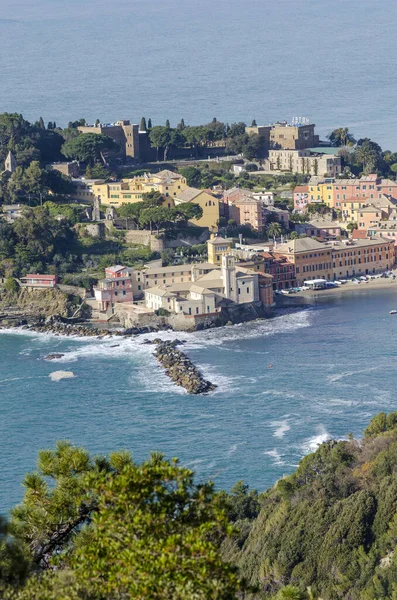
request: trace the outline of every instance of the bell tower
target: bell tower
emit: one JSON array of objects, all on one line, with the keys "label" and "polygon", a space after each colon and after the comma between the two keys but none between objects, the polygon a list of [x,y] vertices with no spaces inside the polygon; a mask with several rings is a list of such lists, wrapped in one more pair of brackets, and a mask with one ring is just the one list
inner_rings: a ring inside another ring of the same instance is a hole
[{"label": "bell tower", "polygon": [[222,278],[224,286],[224,291],[225,295],[228,299],[232,300],[237,303],[238,301],[238,295],[236,274],[235,259],[232,255],[222,255]]}]

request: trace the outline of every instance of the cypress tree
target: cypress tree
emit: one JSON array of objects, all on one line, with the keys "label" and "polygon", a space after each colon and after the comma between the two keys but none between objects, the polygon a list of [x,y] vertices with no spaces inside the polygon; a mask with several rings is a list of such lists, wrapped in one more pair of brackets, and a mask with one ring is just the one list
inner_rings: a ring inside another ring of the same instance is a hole
[{"label": "cypress tree", "polygon": [[252,122],[251,127],[257,127],[257,123],[255,119],[253,119]]},{"label": "cypress tree", "polygon": [[96,119],[95,124],[96,127],[99,126],[100,122],[100,120],[98,119]]},{"label": "cypress tree", "polygon": [[170,128],[170,122],[168,118],[166,121],[165,127],[166,125],[166,128]]},{"label": "cypress tree", "polygon": [[152,121],[150,117],[148,120],[147,130],[148,128],[149,130],[152,129]]},{"label": "cypress tree", "polygon": [[38,125],[41,129],[45,129],[45,126],[44,121],[42,117],[41,118],[40,116]]},{"label": "cypress tree", "polygon": [[217,119],[215,116],[212,120],[212,123],[217,123]]},{"label": "cypress tree", "polygon": [[145,117],[142,117],[140,122],[139,131],[143,131],[142,132],[147,130],[146,120]]},{"label": "cypress tree", "polygon": [[52,122],[50,122],[52,121],[48,122],[47,129],[49,129],[49,130],[54,128],[54,126]]}]

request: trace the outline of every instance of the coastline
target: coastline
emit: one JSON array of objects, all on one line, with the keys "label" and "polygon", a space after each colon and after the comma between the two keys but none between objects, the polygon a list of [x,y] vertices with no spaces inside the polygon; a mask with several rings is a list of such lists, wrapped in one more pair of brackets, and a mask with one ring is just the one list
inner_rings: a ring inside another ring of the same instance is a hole
[{"label": "coastline", "polygon": [[397,279],[384,278],[381,278],[359,283],[361,284],[354,283],[350,281],[342,285],[335,288],[330,288],[322,290],[308,290],[296,293],[294,296],[299,297],[305,297],[318,299],[337,296],[342,296],[348,294],[360,293],[368,291],[387,290],[395,290],[397,293]]}]

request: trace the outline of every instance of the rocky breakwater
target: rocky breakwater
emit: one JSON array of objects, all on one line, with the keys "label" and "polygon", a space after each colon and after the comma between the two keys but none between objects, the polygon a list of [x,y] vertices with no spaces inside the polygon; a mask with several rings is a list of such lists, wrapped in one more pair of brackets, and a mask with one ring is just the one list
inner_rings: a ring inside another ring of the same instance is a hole
[{"label": "rocky breakwater", "polygon": [[168,376],[178,385],[185,388],[188,393],[193,394],[198,394],[207,393],[215,389],[217,386],[206,380],[201,373],[184,352],[177,349],[177,346],[182,343],[179,340],[169,341],[156,340],[152,342],[158,345],[154,353],[158,360],[165,369]]}]

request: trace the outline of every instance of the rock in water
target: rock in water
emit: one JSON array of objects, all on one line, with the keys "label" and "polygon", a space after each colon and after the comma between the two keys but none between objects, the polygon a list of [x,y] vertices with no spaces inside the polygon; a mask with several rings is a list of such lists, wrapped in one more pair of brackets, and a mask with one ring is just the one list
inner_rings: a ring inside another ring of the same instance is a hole
[{"label": "rock in water", "polygon": [[54,360],[62,358],[65,355],[61,353],[52,353],[44,357],[44,360]]},{"label": "rock in water", "polygon": [[166,370],[166,374],[178,385],[184,387],[188,393],[197,394],[206,393],[215,389],[217,386],[204,379],[201,373],[188,357],[186,354],[176,349],[176,345],[179,343],[178,340],[172,341],[163,341],[159,340],[156,350],[154,354],[162,365]]},{"label": "rock in water", "polygon": [[75,376],[73,372],[69,371],[56,371],[49,374],[49,378],[53,381],[59,382],[62,379],[74,378]]}]

